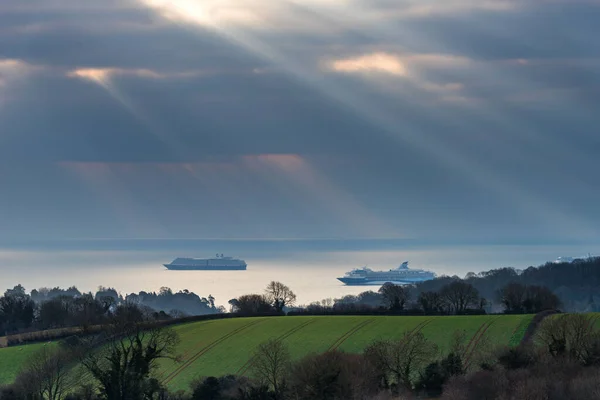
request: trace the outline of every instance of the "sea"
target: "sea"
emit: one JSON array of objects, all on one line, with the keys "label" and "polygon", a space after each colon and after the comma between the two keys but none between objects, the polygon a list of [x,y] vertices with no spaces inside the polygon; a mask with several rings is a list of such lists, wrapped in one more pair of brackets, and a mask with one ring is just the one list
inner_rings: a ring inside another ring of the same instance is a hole
[{"label": "sea", "polygon": [[[524,269],[530,266],[538,266],[561,256],[577,257],[600,254],[600,245],[591,243],[460,243],[387,239],[352,240],[336,239],[284,240],[280,239],[96,239],[80,240],[33,241],[0,245],[0,291],[21,284],[28,290],[44,287],[64,287],[75,286],[82,291],[94,291],[101,286],[114,288],[121,294],[156,291],[165,286],[175,291],[187,289],[203,297],[214,296],[217,304],[228,308],[228,301],[243,294],[262,293],[266,285],[272,280],[284,282],[297,294],[297,304],[302,305],[329,298],[333,299],[367,290],[377,290],[379,286],[347,286],[335,279],[351,269],[366,266],[375,270],[385,270],[398,267],[403,261],[409,261],[409,267],[430,270],[439,275],[455,275],[463,277],[469,272],[477,272],[504,267]],[[217,253],[244,259],[248,265],[247,271],[169,271],[162,266],[177,257],[214,257]]]}]

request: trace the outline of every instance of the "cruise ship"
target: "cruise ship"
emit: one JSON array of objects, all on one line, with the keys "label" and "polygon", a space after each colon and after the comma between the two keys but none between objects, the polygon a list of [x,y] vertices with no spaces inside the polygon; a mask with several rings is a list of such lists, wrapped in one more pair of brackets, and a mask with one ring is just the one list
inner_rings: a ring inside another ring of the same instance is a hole
[{"label": "cruise ship", "polygon": [[577,257],[558,257],[553,263],[559,264],[560,263],[572,263],[575,261],[591,261],[599,257],[595,256],[594,256],[590,253],[589,252],[587,256]]},{"label": "cruise ship", "polygon": [[420,282],[436,278],[433,272],[417,269],[409,269],[408,265],[408,261],[404,261],[398,268],[387,271],[374,271],[366,267],[355,269],[345,274],[345,276],[337,279],[347,285],[382,285],[388,282],[398,284],[407,284]]},{"label": "cruise ship", "polygon": [[243,260],[217,254],[215,258],[202,259],[196,258],[177,258],[169,264],[163,264],[168,270],[246,270],[247,266],[246,262]]}]

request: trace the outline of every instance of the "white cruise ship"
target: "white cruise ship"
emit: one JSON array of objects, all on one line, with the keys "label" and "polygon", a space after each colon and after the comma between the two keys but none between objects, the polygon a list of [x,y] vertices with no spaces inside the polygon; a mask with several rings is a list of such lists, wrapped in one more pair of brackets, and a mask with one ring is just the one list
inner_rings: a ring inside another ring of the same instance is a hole
[{"label": "white cruise ship", "polygon": [[247,266],[246,262],[243,260],[217,254],[215,258],[202,259],[198,258],[177,258],[169,264],[163,264],[168,270],[246,270]]},{"label": "white cruise ship", "polygon": [[404,261],[398,268],[387,271],[374,271],[366,267],[355,269],[345,274],[345,276],[337,279],[347,285],[382,285],[386,283],[404,284],[420,282],[433,279],[436,277],[435,273],[429,271],[418,269],[409,269],[408,265],[408,261]]}]

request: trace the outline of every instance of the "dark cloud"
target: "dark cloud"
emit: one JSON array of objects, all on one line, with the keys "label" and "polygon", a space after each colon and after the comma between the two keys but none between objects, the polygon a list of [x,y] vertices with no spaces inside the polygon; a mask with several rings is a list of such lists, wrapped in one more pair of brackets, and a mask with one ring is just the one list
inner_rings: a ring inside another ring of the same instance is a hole
[{"label": "dark cloud", "polygon": [[[491,10],[484,7],[426,14],[390,15],[397,2],[366,3],[383,18],[379,27],[372,19],[358,27],[306,6],[280,18],[312,24],[239,27],[223,33],[198,26],[169,21],[136,3],[107,2],[93,6],[58,0],[24,4],[10,0],[0,4],[0,224],[14,227],[8,234],[23,237],[159,236],[164,237],[248,236],[252,237],[397,236],[488,238],[594,237],[599,195],[596,169],[599,88],[598,5],[591,2],[520,2],[515,9]],[[388,72],[331,71],[329,62],[383,51],[408,70]]]}]

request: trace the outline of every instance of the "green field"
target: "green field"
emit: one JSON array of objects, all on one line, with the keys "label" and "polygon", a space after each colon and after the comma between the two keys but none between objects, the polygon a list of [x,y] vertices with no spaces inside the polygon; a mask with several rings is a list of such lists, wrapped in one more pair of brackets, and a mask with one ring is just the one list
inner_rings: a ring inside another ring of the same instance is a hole
[{"label": "green field", "polygon": [[[383,338],[388,339],[399,338],[407,331],[420,331],[442,349],[447,349],[456,330],[464,330],[467,338],[475,343],[484,335],[491,344],[518,344],[531,320],[532,315],[513,315],[509,316],[459,316],[437,317],[379,316],[319,316],[240,318],[206,321],[174,326],[181,340],[178,350],[181,360],[178,364],[168,360],[163,361],[158,372],[160,379],[172,389],[188,389],[190,381],[200,376],[232,374],[247,374],[251,356],[257,345],[271,338],[282,339],[288,344],[293,357],[297,358],[313,352],[322,352],[335,348],[348,352],[361,352],[365,346],[375,339]],[[0,349],[0,384],[12,382],[23,359],[42,344],[37,344]]]},{"label": "green field", "polygon": [[28,345],[11,347],[0,349],[0,385],[1,385],[13,382],[21,367],[27,358],[37,350],[44,346],[54,346],[54,343],[37,343]]}]

